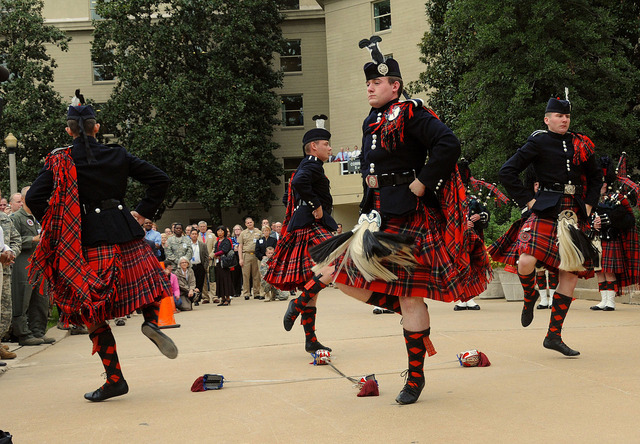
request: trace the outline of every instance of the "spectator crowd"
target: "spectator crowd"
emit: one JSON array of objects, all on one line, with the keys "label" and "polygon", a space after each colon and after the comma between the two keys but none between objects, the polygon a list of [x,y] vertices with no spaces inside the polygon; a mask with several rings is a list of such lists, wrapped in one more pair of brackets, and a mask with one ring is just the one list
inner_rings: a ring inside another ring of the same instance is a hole
[{"label": "spectator crowd", "polygon": [[[171,285],[176,312],[192,310],[202,304],[216,304],[220,306],[229,306],[233,299],[272,301],[287,300],[290,295],[266,283],[263,278],[281,235],[282,223],[263,219],[258,227],[252,217],[245,217],[243,225],[238,224],[229,228],[224,225],[210,227],[205,220],[193,225],[175,222],[161,232],[156,223],[148,219],[144,220],[145,240],[163,266]],[[8,201],[0,196],[0,261],[2,265],[2,272],[0,307],[0,338],[5,345],[0,345],[0,365],[7,365],[2,361],[16,357],[7,343],[17,343],[21,346],[36,346],[55,342],[46,333],[48,320],[56,310],[51,304],[45,288],[38,283],[31,285],[28,280],[27,271],[29,259],[39,242],[41,227],[23,200],[29,187],[25,187],[20,193],[13,194]],[[57,328],[71,330],[71,334],[87,334],[86,326],[72,325],[66,326],[59,322]],[[127,318],[116,318],[115,325],[125,325]]]}]

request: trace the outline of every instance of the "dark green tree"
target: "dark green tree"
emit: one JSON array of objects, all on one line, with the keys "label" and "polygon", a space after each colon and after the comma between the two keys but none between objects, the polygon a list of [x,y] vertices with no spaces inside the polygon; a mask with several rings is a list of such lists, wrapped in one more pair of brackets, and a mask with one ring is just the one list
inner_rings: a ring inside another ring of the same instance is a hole
[{"label": "dark green tree", "polygon": [[[625,149],[634,160],[640,153],[640,78],[638,44],[640,33],[640,7],[635,1],[614,0],[556,2],[549,0],[516,1],[472,0],[456,0],[450,2],[439,27],[434,28],[446,42],[437,47],[426,35],[423,45],[425,58],[436,56],[433,68],[429,67],[427,80],[441,79],[445,86],[434,84],[444,99],[451,101],[447,110],[458,114],[451,118],[451,126],[462,141],[464,154],[474,162],[473,171],[476,176],[495,181],[498,167],[523,144],[532,130],[544,128],[543,119],[544,106],[549,97],[556,95],[563,97],[566,86],[573,106],[571,129],[588,135],[595,142],[598,155],[609,154],[614,158]],[[450,83],[446,82],[446,69],[455,70]]]},{"label": "dark green tree", "polygon": [[279,25],[282,19],[275,0],[244,0],[229,2],[218,0],[177,0],[170,2],[155,0],[98,0],[96,11],[103,19],[96,21],[92,53],[95,60],[105,66],[106,74],[116,75],[117,84],[101,115],[106,132],[112,133],[133,153],[152,162],[169,174],[172,181],[167,201],[169,205],[177,199],[200,202],[217,222],[221,221],[222,210],[235,206],[240,211],[251,214],[268,209],[275,196],[270,187],[279,183],[282,169],[272,152],[279,147],[270,140],[280,107],[274,88],[281,86],[282,75],[272,67],[272,54],[282,51],[283,41]]},{"label": "dark green tree", "polygon": [[[42,15],[43,2],[39,0],[0,0],[0,64],[5,65],[11,74],[10,79],[0,84],[0,95],[6,103],[0,118],[0,135],[3,139],[10,132],[19,139],[19,147],[16,155],[18,190],[33,181],[42,166],[42,161],[48,152],[69,142],[69,138],[64,131],[65,105],[61,96],[51,88],[54,76],[55,62],[46,51],[46,45],[53,45],[67,51],[69,38],[60,30],[52,26],[45,25]],[[0,163],[4,172],[1,176],[0,183],[5,196],[9,194],[9,174],[7,153],[3,151],[0,155]]]}]

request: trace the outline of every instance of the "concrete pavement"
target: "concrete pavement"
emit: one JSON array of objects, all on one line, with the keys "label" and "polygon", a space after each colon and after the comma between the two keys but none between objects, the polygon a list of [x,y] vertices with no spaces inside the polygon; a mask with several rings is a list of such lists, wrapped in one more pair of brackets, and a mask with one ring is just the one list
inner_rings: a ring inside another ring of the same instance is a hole
[{"label": "concrete pavement", "polygon": [[[631,443],[640,441],[636,423],[640,402],[640,356],[636,338],[640,335],[640,306],[619,304],[615,312],[594,312],[588,309],[593,301],[575,300],[562,333],[567,344],[582,353],[578,358],[568,358],[542,347],[551,310],[537,310],[531,327],[520,327],[521,303],[498,300],[478,300],[482,310],[453,312],[453,304],[431,302],[432,340],[439,354],[426,359],[426,387],[418,403],[402,407],[393,401],[404,383],[399,374],[407,365],[399,315],[372,315],[372,308],[345,296],[335,289],[327,289],[319,296],[317,329],[320,341],[333,348],[332,363],[345,374],[358,377],[375,372],[380,388],[380,397],[358,398],[352,384],[327,366],[313,366],[311,357],[303,351],[303,329],[298,323],[290,333],[283,330],[281,320],[287,303],[234,300],[229,308],[206,304],[175,316],[182,328],[165,330],[181,349],[177,360],[166,359],[140,331],[143,316],[133,316],[124,327],[113,326],[123,372],[130,387],[130,394],[101,403],[85,402],[83,394],[103,384],[103,368],[97,356],[90,356],[91,344],[87,336],[70,336],[53,328],[49,333],[60,337],[54,346],[14,347],[19,356],[0,377],[0,429],[12,432],[14,443],[326,443],[537,443],[545,441],[592,443]],[[189,390],[194,380],[205,373],[220,373],[227,379],[222,390],[193,393]],[[455,354],[473,348],[485,352],[493,364],[486,368],[461,368]]]}]

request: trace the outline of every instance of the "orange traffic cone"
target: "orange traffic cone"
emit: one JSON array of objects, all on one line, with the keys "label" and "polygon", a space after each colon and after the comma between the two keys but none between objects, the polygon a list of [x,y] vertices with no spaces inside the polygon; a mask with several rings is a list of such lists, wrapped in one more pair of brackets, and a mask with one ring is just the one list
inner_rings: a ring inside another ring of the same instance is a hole
[{"label": "orange traffic cone", "polygon": [[167,328],[176,328],[180,327],[180,324],[176,324],[174,316],[175,306],[174,298],[171,296],[167,296],[162,299],[160,303],[158,321],[158,327],[162,329]]}]

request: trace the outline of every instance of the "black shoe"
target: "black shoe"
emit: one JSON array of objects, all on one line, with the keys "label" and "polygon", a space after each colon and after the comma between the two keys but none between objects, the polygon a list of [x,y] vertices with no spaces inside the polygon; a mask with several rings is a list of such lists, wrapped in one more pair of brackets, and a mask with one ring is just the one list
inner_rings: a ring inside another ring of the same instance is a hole
[{"label": "black shoe", "polygon": [[413,387],[407,383],[403,388],[397,397],[396,402],[400,404],[410,404],[415,403],[418,399],[425,385],[425,381],[421,381],[423,382],[417,387]]},{"label": "black shoe", "polygon": [[244,298],[245,300],[249,300],[250,298],[250,296],[245,296]]},{"label": "black shoe", "polygon": [[535,308],[538,309],[546,309],[550,308],[550,305],[546,305],[540,304]]},{"label": "black shoe", "polygon": [[525,306],[523,306],[523,309],[521,315],[521,324],[524,328],[525,327],[529,326],[531,324],[534,317],[534,313],[532,309],[527,310]]},{"label": "black shoe", "polygon": [[0,367],[6,366],[7,364],[5,362],[1,361],[0,362]]},{"label": "black shoe", "polygon": [[174,342],[155,325],[145,321],[141,327],[142,333],[150,339],[167,358],[174,359],[178,356],[178,350]]},{"label": "black shoe", "polygon": [[317,351],[322,349],[331,352],[332,350],[331,348],[324,346],[320,343],[317,341],[315,342],[306,342],[305,345],[305,351],[309,353],[314,353]]},{"label": "black shoe", "polygon": [[580,355],[580,352],[572,349],[565,344],[560,338],[551,339],[546,337],[543,342],[543,346],[548,349],[556,350],[566,356],[576,356]]},{"label": "black shoe", "polygon": [[292,299],[289,303],[288,307],[283,319],[283,324],[286,331],[290,331],[292,328],[296,320],[300,313],[298,311],[295,306],[296,299]]},{"label": "black shoe", "polygon": [[461,306],[455,305],[454,307],[454,311],[468,310],[466,309],[469,307],[465,306]]},{"label": "black shoe", "polygon": [[122,377],[118,382],[109,384],[105,384],[93,392],[84,394],[84,398],[90,401],[95,402],[103,401],[113,397],[120,396],[128,393],[129,389],[127,383]]},{"label": "black shoe", "polygon": [[599,311],[604,309],[599,307],[600,306],[595,305],[593,306],[591,306],[590,309],[592,310]]},{"label": "black shoe", "polygon": [[481,307],[480,306],[476,304],[476,305],[471,306],[467,306],[467,310],[475,310],[473,311],[481,310]]},{"label": "black shoe", "polygon": [[606,306],[601,310],[604,311],[615,311],[615,308],[607,306]]},{"label": "black shoe", "polygon": [[381,314],[385,311],[382,308],[376,307],[373,310],[373,314]]}]

